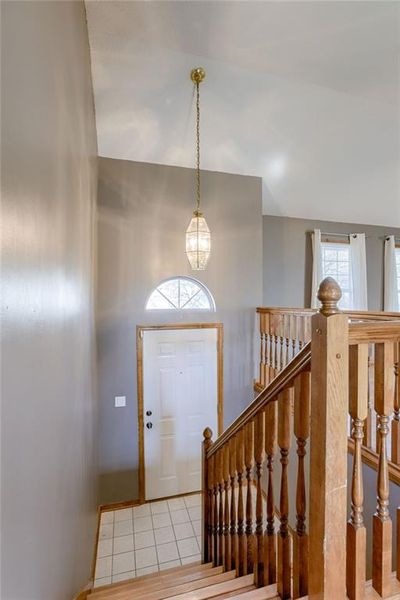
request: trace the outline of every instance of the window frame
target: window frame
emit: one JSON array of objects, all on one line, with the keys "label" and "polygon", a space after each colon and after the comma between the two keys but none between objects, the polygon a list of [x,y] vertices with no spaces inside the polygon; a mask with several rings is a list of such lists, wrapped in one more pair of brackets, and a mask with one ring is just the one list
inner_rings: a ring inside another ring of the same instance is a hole
[{"label": "window frame", "polygon": [[398,295],[398,306],[400,310],[400,244],[396,243],[395,244],[395,252],[396,272],[397,293]]},{"label": "window frame", "polygon": [[[145,310],[151,312],[164,312],[169,314],[177,312],[181,313],[183,312],[187,313],[192,312],[216,312],[216,304],[213,295],[204,283],[192,277],[184,275],[178,275],[176,276],[168,277],[159,282],[152,290],[150,294],[149,294],[145,303]],[[185,308],[185,305],[176,307],[171,300],[161,292],[159,291],[159,287],[168,282],[176,281],[174,280],[182,281],[180,280],[188,281],[196,285],[199,289],[185,304],[189,303],[195,295],[201,291],[205,294],[209,304],[208,308]],[[155,308],[147,306],[151,298],[156,291],[160,294],[164,296],[171,305],[171,307]]]},{"label": "window frame", "polygon": [[[328,235],[321,239],[321,261],[322,277],[323,279],[328,276],[334,277],[334,275],[330,275],[325,273],[324,249],[331,247],[332,250],[338,251],[345,248],[348,253],[348,257],[349,271],[348,275],[349,279],[349,287],[343,289],[341,285],[342,292],[349,294],[349,306],[341,306],[342,310],[352,310],[353,300],[352,275],[351,270],[351,258],[350,241],[347,239],[337,239],[333,238]],[[340,286],[340,282],[338,281],[338,282]],[[340,307],[340,301],[339,304]]]}]

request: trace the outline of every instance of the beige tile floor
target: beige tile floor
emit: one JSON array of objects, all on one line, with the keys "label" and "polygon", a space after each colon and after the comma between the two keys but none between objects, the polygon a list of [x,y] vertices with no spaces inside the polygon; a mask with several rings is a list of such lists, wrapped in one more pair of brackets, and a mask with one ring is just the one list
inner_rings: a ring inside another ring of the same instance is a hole
[{"label": "beige tile floor", "polygon": [[200,560],[201,537],[201,494],[194,494],[165,500],[151,502],[140,506],[113,511],[103,512],[101,516],[95,573],[95,587],[123,580]]}]

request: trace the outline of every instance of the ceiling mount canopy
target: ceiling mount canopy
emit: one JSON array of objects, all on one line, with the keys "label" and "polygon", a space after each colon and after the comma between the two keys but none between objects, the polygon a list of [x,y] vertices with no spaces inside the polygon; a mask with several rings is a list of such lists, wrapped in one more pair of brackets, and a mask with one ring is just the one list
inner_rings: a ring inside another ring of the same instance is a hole
[{"label": "ceiling mount canopy", "polygon": [[205,70],[201,67],[193,68],[190,76],[196,88],[196,206],[186,232],[186,254],[192,269],[193,270],[205,270],[210,256],[211,248],[211,235],[206,221],[200,209],[200,202],[201,198],[200,187],[200,90],[199,92],[200,83],[204,81],[206,75]]}]

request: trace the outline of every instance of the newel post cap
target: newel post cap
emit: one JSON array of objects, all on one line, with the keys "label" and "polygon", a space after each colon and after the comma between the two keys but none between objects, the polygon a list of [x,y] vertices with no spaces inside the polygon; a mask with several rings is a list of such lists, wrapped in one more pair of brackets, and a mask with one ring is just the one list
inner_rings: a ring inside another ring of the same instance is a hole
[{"label": "newel post cap", "polygon": [[212,436],[212,430],[208,427],[206,427],[203,432],[204,441],[205,440],[211,440]]},{"label": "newel post cap", "polygon": [[326,277],[321,283],[319,287],[318,294],[318,298],[322,305],[319,312],[325,316],[329,316],[333,314],[336,314],[341,312],[337,305],[342,296],[341,288],[334,278],[330,277]]}]

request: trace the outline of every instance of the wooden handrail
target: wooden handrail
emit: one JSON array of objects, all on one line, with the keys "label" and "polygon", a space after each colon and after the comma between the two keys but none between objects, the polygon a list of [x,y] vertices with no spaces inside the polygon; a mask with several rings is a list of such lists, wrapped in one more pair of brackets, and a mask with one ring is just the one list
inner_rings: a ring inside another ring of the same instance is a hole
[{"label": "wooden handrail", "polygon": [[276,400],[278,395],[290,384],[296,375],[305,370],[310,366],[311,358],[311,343],[309,342],[303,348],[292,360],[282,372],[271,382],[269,386],[262,391],[253,401],[217,439],[207,451],[207,459],[212,456],[223,446],[245,425],[254,418],[256,414],[270,402]]},{"label": "wooden handrail", "polygon": [[[349,315],[350,317],[355,318],[371,320],[400,320],[400,312],[374,311],[358,311],[345,309],[342,312]],[[265,314],[269,313],[274,314],[285,314],[285,313],[309,316],[317,313],[318,309],[305,308],[283,307],[257,307],[256,312],[260,314]]]},{"label": "wooden handrail", "polygon": [[349,324],[349,341],[350,345],[354,345],[371,342],[375,343],[389,341],[400,341],[400,314],[399,316],[399,320],[384,321],[378,322],[354,322]]}]

